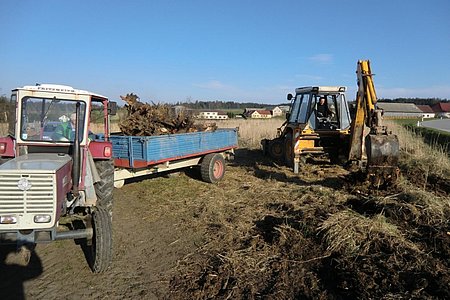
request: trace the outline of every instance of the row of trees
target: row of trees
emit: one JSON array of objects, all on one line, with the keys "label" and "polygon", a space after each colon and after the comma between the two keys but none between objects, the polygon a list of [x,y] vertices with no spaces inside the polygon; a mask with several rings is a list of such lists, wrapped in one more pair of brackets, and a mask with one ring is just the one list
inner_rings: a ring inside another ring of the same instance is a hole
[{"label": "row of trees", "polygon": [[200,101],[196,100],[195,102],[190,101],[182,102],[178,102],[174,105],[179,105],[187,107],[193,109],[210,109],[214,110],[225,109],[243,109],[251,107],[254,108],[267,108],[276,106],[274,105],[270,105],[250,102],[242,103],[231,101]]},{"label": "row of trees", "polygon": [[11,106],[10,100],[8,97],[4,96],[0,96],[0,123],[4,123],[8,122],[8,113],[10,112]]},{"label": "row of trees", "polygon": [[[241,103],[232,101],[198,101],[191,102],[193,101],[178,102],[174,105],[179,105],[194,109],[243,109],[251,107],[252,108],[272,108],[277,105],[270,105],[258,103],[250,102]],[[388,98],[382,98],[377,101],[381,102],[404,103],[413,103],[417,105],[433,105],[440,102],[450,102],[450,99],[432,98],[396,98],[392,99]],[[289,105],[289,102],[284,104],[278,104],[281,105]]]},{"label": "row of trees", "polygon": [[417,105],[433,105],[437,103],[444,102],[450,102],[450,100],[449,99],[431,98],[399,98],[391,99],[387,98],[383,98],[378,100],[380,102],[404,103],[413,103]]}]

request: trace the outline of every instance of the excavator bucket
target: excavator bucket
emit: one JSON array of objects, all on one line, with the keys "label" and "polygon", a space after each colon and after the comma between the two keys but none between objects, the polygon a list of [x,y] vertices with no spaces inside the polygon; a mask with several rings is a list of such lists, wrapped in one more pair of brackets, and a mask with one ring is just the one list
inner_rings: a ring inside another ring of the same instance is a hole
[{"label": "excavator bucket", "polygon": [[382,135],[369,134],[366,138],[365,142],[367,157],[367,174],[370,181],[374,186],[388,186],[393,184],[397,181],[399,174],[398,162],[399,156],[399,143],[398,138],[395,134]]}]

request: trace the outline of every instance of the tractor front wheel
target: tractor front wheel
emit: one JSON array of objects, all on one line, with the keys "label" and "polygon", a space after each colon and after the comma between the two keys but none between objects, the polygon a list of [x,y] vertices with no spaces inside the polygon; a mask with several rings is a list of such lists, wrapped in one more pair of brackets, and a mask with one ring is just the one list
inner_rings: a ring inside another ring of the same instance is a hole
[{"label": "tractor front wheel", "polygon": [[92,218],[93,236],[90,244],[90,264],[91,270],[95,273],[100,273],[105,272],[108,268],[111,262],[112,258],[112,226],[111,217],[109,213],[106,209],[101,207],[97,207],[91,214]]}]

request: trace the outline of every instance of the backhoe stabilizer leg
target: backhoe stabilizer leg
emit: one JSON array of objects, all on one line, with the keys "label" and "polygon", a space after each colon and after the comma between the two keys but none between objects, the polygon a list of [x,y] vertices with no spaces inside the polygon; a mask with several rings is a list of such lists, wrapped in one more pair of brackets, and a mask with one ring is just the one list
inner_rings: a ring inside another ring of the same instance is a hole
[{"label": "backhoe stabilizer leg", "polygon": [[297,157],[294,157],[294,174],[298,174],[300,172],[299,168],[300,170],[300,159],[297,155]]}]

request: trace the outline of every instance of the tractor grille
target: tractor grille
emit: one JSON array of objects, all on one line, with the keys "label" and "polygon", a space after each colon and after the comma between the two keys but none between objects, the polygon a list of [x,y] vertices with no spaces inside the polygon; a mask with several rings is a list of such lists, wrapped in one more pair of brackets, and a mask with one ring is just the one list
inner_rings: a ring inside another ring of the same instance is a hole
[{"label": "tractor grille", "polygon": [[[54,205],[54,178],[52,174],[31,174],[26,176],[18,174],[11,175],[11,174],[6,175],[0,174],[0,214],[38,214],[42,213],[47,214],[52,214]],[[26,178],[31,185],[30,189],[23,191],[18,187],[18,183],[21,178]]]}]

